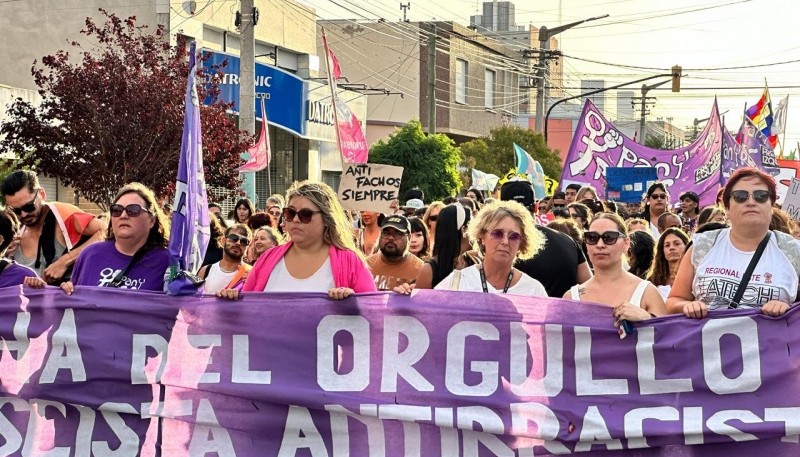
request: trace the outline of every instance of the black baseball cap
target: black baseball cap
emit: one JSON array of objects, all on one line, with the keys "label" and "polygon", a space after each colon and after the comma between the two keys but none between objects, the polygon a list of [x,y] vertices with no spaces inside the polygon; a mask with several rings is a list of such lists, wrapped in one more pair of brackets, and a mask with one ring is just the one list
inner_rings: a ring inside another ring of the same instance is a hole
[{"label": "black baseball cap", "polygon": [[404,233],[408,233],[411,231],[410,224],[407,218],[401,215],[392,215],[385,218],[381,224],[381,229],[388,227],[394,228]]},{"label": "black baseball cap", "polygon": [[500,195],[501,200],[506,201],[514,200],[526,207],[530,209],[534,202],[534,194],[532,186],[530,182],[521,180],[512,180],[502,184]]}]

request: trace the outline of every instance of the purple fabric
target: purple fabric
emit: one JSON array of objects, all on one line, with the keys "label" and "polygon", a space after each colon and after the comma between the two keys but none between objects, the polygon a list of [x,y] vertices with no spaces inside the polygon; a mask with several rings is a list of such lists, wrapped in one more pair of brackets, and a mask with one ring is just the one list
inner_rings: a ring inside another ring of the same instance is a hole
[{"label": "purple fabric", "polygon": [[35,271],[28,267],[12,262],[5,268],[0,276],[0,288],[14,286],[22,285],[25,277],[34,277],[38,276]]},{"label": "purple fabric", "polygon": [[[720,184],[725,185],[733,172],[737,169],[743,167],[756,167],[776,177],[780,170],[776,160],[775,153],[766,136],[748,119],[744,119],[736,137],[723,128],[723,144],[721,164],[721,177]],[[735,138],[742,138],[740,145]]]},{"label": "purple fabric", "polygon": [[[236,301],[81,287],[70,297],[55,288],[34,290],[0,289],[0,335],[4,340],[0,362],[0,383],[4,391],[0,411],[20,435],[0,420],[5,454],[18,454],[23,445],[47,450],[52,446],[105,446],[152,455],[160,433],[163,455],[287,455],[421,456],[498,455],[538,456],[567,451],[588,455],[659,456],[724,455],[728,457],[758,455],[797,456],[798,444],[779,440],[785,435],[797,435],[800,412],[800,311],[793,309],[782,318],[768,318],[753,310],[713,311],[705,321],[666,316],[637,326],[637,332],[620,341],[608,307],[559,299],[423,290],[411,297],[394,294],[367,294],[336,302],[317,294],[248,294]],[[138,417],[142,408],[164,417],[161,421]],[[41,400],[30,423],[32,397]],[[163,387],[164,408],[153,405]],[[37,434],[25,435],[29,424],[36,424]],[[36,419],[43,412],[51,422]]]},{"label": "purple fabric", "polygon": [[[210,237],[210,225],[204,176],[202,139],[199,102],[195,84],[196,66],[195,42],[192,42],[189,55],[189,70],[185,100],[185,118],[172,216],[169,248],[175,275],[180,270],[195,272],[200,268]],[[171,292],[179,293],[185,292],[188,285],[184,279],[178,279],[170,288]],[[190,292],[194,289],[189,287]]]},{"label": "purple fabric", "polygon": [[657,168],[659,179],[669,187],[671,195],[676,197],[687,191],[697,192],[701,206],[714,204],[719,186],[720,176],[720,154],[722,143],[722,130],[716,102],[714,103],[708,123],[695,141],[689,146],[674,150],[657,150],[638,144],[618,131],[588,99],[580,117],[565,163],[560,180],[562,187],[570,182],[589,183],[597,189],[601,199],[605,199],[605,168],[610,167],[629,167],[640,166]]},{"label": "purple fabric", "polygon": [[[133,257],[120,253],[114,245],[114,241],[104,241],[89,245],[81,253],[76,261],[72,276],[72,281],[74,285],[89,286],[110,287],[110,283],[114,280],[116,276],[128,267]],[[169,252],[163,248],[153,248],[143,255],[131,268],[124,278],[120,288],[155,291],[160,292],[164,290],[164,277],[170,264]]]}]

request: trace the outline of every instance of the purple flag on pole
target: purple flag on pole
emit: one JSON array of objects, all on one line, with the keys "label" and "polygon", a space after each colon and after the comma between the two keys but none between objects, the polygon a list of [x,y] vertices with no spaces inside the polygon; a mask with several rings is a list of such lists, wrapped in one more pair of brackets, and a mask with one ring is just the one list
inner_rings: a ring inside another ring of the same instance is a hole
[{"label": "purple flag on pole", "polygon": [[560,182],[563,187],[573,182],[591,184],[598,190],[599,198],[606,199],[605,170],[609,167],[656,167],[658,174],[658,179],[669,187],[670,193],[676,197],[686,191],[697,192],[702,206],[714,204],[719,186],[720,176],[720,155],[722,144],[722,129],[716,101],[705,128],[694,142],[688,146],[673,150],[657,150],[638,144],[624,135],[587,100],[577,126],[565,163]]},{"label": "purple flag on pole", "polygon": [[202,154],[202,137],[199,101],[195,84],[196,66],[195,42],[190,49],[189,71],[185,99],[185,116],[180,157],[176,185],[176,192],[173,207],[169,245],[169,250],[172,258],[168,292],[175,295],[195,292],[196,288],[187,273],[191,275],[200,267],[210,238],[209,220]]}]

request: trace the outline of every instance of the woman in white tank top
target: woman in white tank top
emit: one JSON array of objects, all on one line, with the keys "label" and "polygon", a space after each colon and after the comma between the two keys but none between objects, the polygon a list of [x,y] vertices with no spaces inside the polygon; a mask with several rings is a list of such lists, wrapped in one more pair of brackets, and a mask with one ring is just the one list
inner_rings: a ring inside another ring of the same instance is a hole
[{"label": "woman in white tank top", "polygon": [[595,275],[585,283],[574,286],[563,297],[603,304],[614,308],[615,325],[621,320],[640,321],[666,314],[664,302],[656,288],[648,280],[643,280],[624,269],[622,260],[628,250],[630,243],[625,224],[618,215],[611,213],[598,213],[583,236],[588,248],[588,253],[595,270]]}]

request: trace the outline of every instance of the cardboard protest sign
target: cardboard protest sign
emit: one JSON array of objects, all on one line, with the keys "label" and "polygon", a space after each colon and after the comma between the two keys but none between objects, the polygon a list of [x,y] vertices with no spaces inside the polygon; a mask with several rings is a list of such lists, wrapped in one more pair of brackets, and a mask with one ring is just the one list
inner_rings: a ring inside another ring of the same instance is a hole
[{"label": "cardboard protest sign", "polygon": [[782,204],[782,208],[790,217],[796,221],[800,221],[800,179],[792,178],[792,179],[785,196]]},{"label": "cardboard protest sign", "polygon": [[399,198],[399,190],[402,178],[403,168],[395,166],[378,164],[367,164],[345,163],[338,191],[339,199],[345,209],[370,211],[392,214],[391,202]]}]

